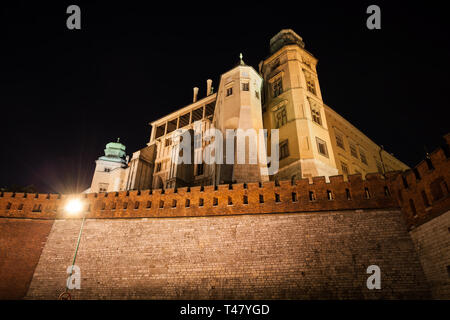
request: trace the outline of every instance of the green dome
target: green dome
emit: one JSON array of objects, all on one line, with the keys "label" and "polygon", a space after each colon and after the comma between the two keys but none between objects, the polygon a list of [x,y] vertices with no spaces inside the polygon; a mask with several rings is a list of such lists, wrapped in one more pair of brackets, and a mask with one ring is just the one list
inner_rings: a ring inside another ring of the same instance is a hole
[{"label": "green dome", "polygon": [[116,162],[121,162],[126,163],[125,159],[126,155],[125,151],[126,149],[125,145],[119,142],[121,138],[118,138],[117,142],[111,142],[106,145],[106,149],[104,149],[105,154],[106,155],[99,158],[102,160],[104,160]]}]

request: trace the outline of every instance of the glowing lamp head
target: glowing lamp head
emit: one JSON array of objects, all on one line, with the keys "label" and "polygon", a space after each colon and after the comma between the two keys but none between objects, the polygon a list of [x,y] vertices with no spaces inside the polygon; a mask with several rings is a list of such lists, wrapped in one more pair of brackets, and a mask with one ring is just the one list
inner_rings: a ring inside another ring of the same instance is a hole
[{"label": "glowing lamp head", "polygon": [[82,203],[80,200],[76,199],[72,199],[66,204],[65,209],[69,214],[74,215],[80,213],[82,210]]}]

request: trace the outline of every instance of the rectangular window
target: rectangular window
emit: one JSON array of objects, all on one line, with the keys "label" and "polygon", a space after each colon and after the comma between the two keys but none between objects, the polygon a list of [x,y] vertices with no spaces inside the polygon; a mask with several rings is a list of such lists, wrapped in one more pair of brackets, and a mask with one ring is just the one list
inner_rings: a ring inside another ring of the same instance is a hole
[{"label": "rectangular window", "polygon": [[285,106],[284,106],[280,108],[275,112],[275,128],[279,128],[286,124],[287,122],[287,115]]},{"label": "rectangular window", "polygon": [[106,192],[108,189],[108,185],[110,184],[106,183],[99,183],[99,192]]},{"label": "rectangular window", "polygon": [[283,79],[279,78],[272,84],[273,93],[273,97],[277,97],[278,96],[283,92],[282,84],[282,80]]},{"label": "rectangular window", "polygon": [[202,175],[204,172],[204,163],[200,164],[197,164],[196,167],[196,175]]},{"label": "rectangular window", "polygon": [[309,72],[305,71],[305,77],[307,88],[307,90],[315,95],[316,95],[316,89],[315,82],[313,77]]},{"label": "rectangular window", "polygon": [[171,138],[167,138],[165,141],[165,147],[167,147],[171,145],[172,143],[172,139]]},{"label": "rectangular window", "polygon": [[341,166],[343,174],[347,175],[349,174],[349,170],[347,164],[343,162],[341,162]]},{"label": "rectangular window", "polygon": [[358,159],[357,149],[356,149],[355,145],[351,144],[350,145],[350,152],[352,156]]},{"label": "rectangular window", "polygon": [[337,146],[344,150],[345,150],[343,138],[340,134],[335,134],[336,140],[336,142]]},{"label": "rectangular window", "polygon": [[316,108],[311,107],[311,112],[313,121],[320,125],[322,125],[320,112],[319,109],[314,109]]},{"label": "rectangular window", "polygon": [[156,164],[156,167],[155,172],[157,172],[161,171],[161,162],[160,162]]},{"label": "rectangular window", "polygon": [[365,153],[362,149],[358,150],[360,151],[360,156],[361,162],[367,165],[368,163],[367,164],[367,159]]},{"label": "rectangular window", "polygon": [[227,88],[226,91],[226,96],[228,96],[232,95],[233,91],[231,86],[230,88]]},{"label": "rectangular window", "polygon": [[248,82],[246,83],[242,83],[242,91],[249,91],[249,83]]},{"label": "rectangular window", "polygon": [[280,160],[285,158],[289,156],[288,141],[289,140],[283,140],[279,145],[279,156]]},{"label": "rectangular window", "polygon": [[255,92],[255,96],[258,100],[260,98],[259,91],[256,90]]},{"label": "rectangular window", "polygon": [[319,153],[327,157],[328,157],[328,153],[327,149],[326,142],[321,139],[317,137],[316,138],[317,148]]}]

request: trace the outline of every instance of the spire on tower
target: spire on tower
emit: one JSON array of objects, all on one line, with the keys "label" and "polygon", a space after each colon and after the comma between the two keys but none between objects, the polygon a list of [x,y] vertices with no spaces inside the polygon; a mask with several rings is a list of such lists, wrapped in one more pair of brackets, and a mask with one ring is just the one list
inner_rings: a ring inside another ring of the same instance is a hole
[{"label": "spire on tower", "polygon": [[243,55],[241,52],[239,55],[240,61],[240,65],[245,65],[244,61],[243,60]]}]

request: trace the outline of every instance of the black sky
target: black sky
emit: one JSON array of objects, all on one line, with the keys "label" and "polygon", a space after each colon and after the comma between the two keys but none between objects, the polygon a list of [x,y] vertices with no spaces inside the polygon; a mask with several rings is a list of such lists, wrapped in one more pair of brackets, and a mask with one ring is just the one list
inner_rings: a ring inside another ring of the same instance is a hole
[{"label": "black sky", "polygon": [[[431,151],[441,143],[441,136],[450,131],[448,123],[449,57],[448,19],[443,4],[403,2],[388,4],[377,2],[317,2],[308,6],[300,1],[293,2],[249,3],[220,2],[220,8],[212,2],[205,4],[186,3],[183,7],[169,1],[166,8],[157,8],[148,0],[145,6],[139,2],[102,2],[60,1],[53,3],[17,2],[1,5],[0,99],[2,136],[0,186],[35,184],[41,192],[64,192],[82,191],[90,185],[96,159],[102,154],[106,143],[120,137],[129,154],[145,146],[150,134],[149,122],[190,103],[194,86],[200,87],[200,98],[205,94],[206,78],[212,78],[217,89],[220,74],[235,66],[242,51],[246,63],[255,67],[269,55],[269,39],[283,28],[291,28],[304,38],[306,49],[319,58],[318,71],[324,101],[376,142],[410,166],[417,164],[424,156],[424,145]],[[74,31],[66,28],[66,7],[71,4],[79,4],[82,12],[82,29]],[[382,8],[382,30],[366,29],[366,7],[374,3]]]}]

